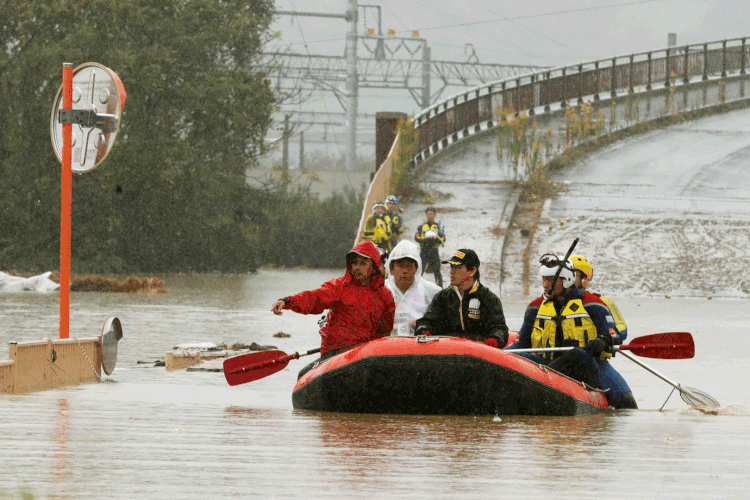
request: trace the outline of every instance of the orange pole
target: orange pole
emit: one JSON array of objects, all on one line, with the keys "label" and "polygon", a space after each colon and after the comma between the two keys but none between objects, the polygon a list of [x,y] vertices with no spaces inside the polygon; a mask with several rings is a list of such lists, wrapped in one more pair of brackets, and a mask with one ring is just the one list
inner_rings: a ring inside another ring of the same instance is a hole
[{"label": "orange pole", "polygon": [[[72,138],[72,124],[64,123],[62,130],[63,139],[62,158],[61,193],[60,265],[60,320],[59,335],[61,339],[69,338],[70,294],[71,246],[72,196],[72,175],[71,160]],[[73,64],[64,62],[63,67],[62,109],[72,109],[72,92]]]}]

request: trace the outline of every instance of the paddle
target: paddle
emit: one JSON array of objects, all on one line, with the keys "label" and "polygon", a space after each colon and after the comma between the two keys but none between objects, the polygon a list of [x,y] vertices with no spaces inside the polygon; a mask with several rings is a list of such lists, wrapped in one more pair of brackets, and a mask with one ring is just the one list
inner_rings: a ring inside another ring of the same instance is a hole
[{"label": "paddle", "polygon": [[684,387],[668,378],[654,369],[650,367],[641,361],[630,355],[626,352],[621,352],[621,354],[647,370],[671,385],[680,392],[681,398],[688,404],[694,407],[705,406],[720,406],[720,404],[717,400],[706,393],[697,389],[688,387]]},{"label": "paddle", "polygon": [[[616,351],[629,351],[639,356],[662,359],[688,359],[694,357],[695,350],[692,335],[688,332],[669,332],[665,333],[654,334],[636,338],[626,345],[619,345],[612,347]],[[555,347],[551,348],[506,349],[505,352],[560,352],[574,349],[574,347]]]},{"label": "paddle", "polygon": [[254,381],[269,376],[285,368],[290,360],[320,352],[320,347],[303,353],[296,353],[287,355],[285,352],[276,350],[251,353],[226,359],[223,364],[225,378],[230,386],[242,384]]},{"label": "paddle", "polygon": [[[626,351],[645,357],[664,359],[688,359],[694,357],[694,342],[691,334],[687,332],[671,332],[667,333],[654,334],[636,338],[626,345],[614,346],[615,350],[620,351],[621,354],[671,385],[680,392],[681,398],[688,404],[694,407],[703,406],[721,406],[717,400],[701,390],[683,386],[673,381],[636,358]],[[562,347],[560,348],[524,349],[505,350],[509,352],[549,352],[570,350],[574,347]]]},{"label": "paddle", "polygon": [[578,242],[580,238],[575,238],[564,258],[560,262],[557,270],[552,280],[549,288],[546,292],[547,297],[551,295],[555,288],[556,282],[566,262],[572,253]]}]

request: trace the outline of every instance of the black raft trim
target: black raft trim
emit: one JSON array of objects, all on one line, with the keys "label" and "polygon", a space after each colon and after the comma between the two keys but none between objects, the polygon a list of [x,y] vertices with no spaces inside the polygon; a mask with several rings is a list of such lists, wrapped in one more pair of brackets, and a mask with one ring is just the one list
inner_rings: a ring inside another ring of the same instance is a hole
[{"label": "black raft trim", "polygon": [[512,369],[469,355],[402,355],[370,356],[323,373],[295,391],[292,396],[294,409],[357,413],[455,415],[555,415],[573,416],[598,413],[603,409]]}]

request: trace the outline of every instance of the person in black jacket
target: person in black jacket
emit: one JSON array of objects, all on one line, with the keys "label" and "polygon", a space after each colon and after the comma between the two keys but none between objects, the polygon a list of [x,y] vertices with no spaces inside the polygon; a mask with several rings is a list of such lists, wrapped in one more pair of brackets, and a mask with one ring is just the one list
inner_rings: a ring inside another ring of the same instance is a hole
[{"label": "person in black jacket", "polygon": [[450,265],[451,286],[435,295],[423,317],[416,322],[415,335],[445,335],[461,337],[483,342],[493,347],[505,348],[508,338],[508,331],[500,299],[479,281],[479,259],[474,251],[469,249],[459,249],[449,260],[441,263]]}]

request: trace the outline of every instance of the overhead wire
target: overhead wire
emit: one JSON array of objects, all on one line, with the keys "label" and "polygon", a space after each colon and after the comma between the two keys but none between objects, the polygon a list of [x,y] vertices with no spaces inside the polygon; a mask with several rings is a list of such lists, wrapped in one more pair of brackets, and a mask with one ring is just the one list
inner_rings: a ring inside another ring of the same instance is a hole
[{"label": "overhead wire", "polygon": [[590,58],[594,57],[579,50],[569,46],[561,41],[554,39],[542,33],[540,33],[500,14],[482,5],[476,4],[481,8],[490,13],[501,17],[504,21],[506,20],[512,24],[516,26],[532,33],[535,35],[550,41],[560,46],[568,49],[581,55]]},{"label": "overhead wire", "polygon": [[[305,36],[302,30],[301,23],[297,22],[297,24],[300,34],[304,43],[304,46],[308,56],[311,56],[308,45],[306,41]],[[339,140],[339,134],[334,134],[334,142],[340,154],[344,154],[342,145]],[[325,98],[321,99],[325,109],[326,114],[330,114]],[[324,129],[327,129],[328,125],[334,126],[332,122],[330,122],[330,118],[327,118],[328,122],[324,123]],[[294,4],[294,0],[290,0],[293,8],[296,12],[296,7]],[[301,102],[297,107],[301,106]]]},{"label": "overhead wire", "polygon": [[[626,2],[590,7],[582,8],[519,16],[507,17],[500,19],[486,20],[471,22],[465,22],[439,26],[417,28],[416,30],[421,32],[426,31],[464,27],[492,23],[505,22],[544,17],[569,14],[620,7],[626,7],[648,3],[662,2],[665,0],[639,0],[634,2]],[[321,43],[345,40],[341,37],[329,38],[327,37],[310,41],[304,43]],[[405,29],[402,33],[412,32],[412,29]],[[297,43],[293,43],[289,46],[296,45],[300,45]],[[450,17],[455,19],[455,15]]]},{"label": "overhead wire", "polygon": [[[503,44],[531,58],[537,58],[542,59],[545,63],[549,63],[543,57],[534,55],[534,54],[494,34],[478,28],[475,28],[471,23],[462,23],[462,26],[475,33],[479,34]],[[436,13],[441,16],[450,19],[458,19],[458,16],[447,14],[445,12],[433,7],[428,3],[421,0],[411,0],[414,2],[431,11]],[[423,31],[420,27],[420,32]]]}]

